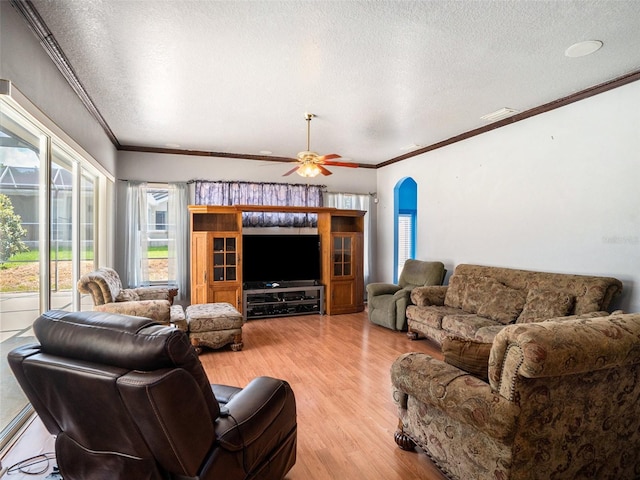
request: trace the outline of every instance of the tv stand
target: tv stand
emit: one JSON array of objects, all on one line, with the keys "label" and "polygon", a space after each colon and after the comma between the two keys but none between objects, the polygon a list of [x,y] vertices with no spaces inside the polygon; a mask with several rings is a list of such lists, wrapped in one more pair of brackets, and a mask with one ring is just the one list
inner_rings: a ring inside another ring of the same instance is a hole
[{"label": "tv stand", "polygon": [[324,314],[324,285],[316,285],[316,282],[281,282],[284,283],[296,283],[298,286],[285,286],[261,288],[252,288],[253,284],[243,290],[243,306],[242,311],[245,319],[275,317],[312,314]]}]

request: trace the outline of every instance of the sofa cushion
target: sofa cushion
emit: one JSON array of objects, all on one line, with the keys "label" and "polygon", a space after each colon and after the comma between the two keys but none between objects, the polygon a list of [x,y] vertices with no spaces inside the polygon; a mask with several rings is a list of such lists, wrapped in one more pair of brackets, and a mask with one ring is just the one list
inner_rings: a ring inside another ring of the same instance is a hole
[{"label": "sofa cushion", "polygon": [[488,362],[492,343],[478,342],[457,337],[447,336],[442,343],[442,351],[445,362],[469,373],[488,382]]},{"label": "sofa cushion", "polygon": [[488,276],[472,275],[454,275],[450,278],[444,301],[444,305],[452,308],[459,308],[469,313],[476,313],[481,302],[486,296],[490,294],[490,289],[493,284],[498,282],[494,279]]},{"label": "sofa cushion", "polygon": [[477,342],[492,343],[496,335],[507,326],[500,323],[495,325],[485,326],[478,329],[472,339]]},{"label": "sofa cushion", "polygon": [[526,302],[522,312],[517,319],[517,323],[529,323],[556,317],[562,317],[568,315],[573,308],[575,300],[574,296],[561,291],[548,290],[533,288],[528,293]]},{"label": "sofa cushion", "polygon": [[444,301],[444,305],[448,307],[462,309],[463,305],[463,301],[465,296],[468,276],[462,275],[453,275],[449,280]]},{"label": "sofa cushion", "polygon": [[528,292],[508,287],[498,282],[492,282],[489,288],[488,296],[486,295],[477,311],[479,315],[487,317],[506,325],[515,321],[521,313],[524,307],[527,297]]},{"label": "sofa cushion", "polygon": [[472,314],[463,314],[450,314],[445,316],[442,320],[442,329],[455,336],[466,338],[473,338],[477,330],[483,327],[496,325],[497,322],[491,319]]},{"label": "sofa cushion", "polygon": [[151,319],[159,323],[166,324],[170,324],[170,302],[167,300],[140,300],[142,301],[120,302],[113,302],[94,306],[93,309],[97,311],[126,315],[144,317]]},{"label": "sofa cushion", "polygon": [[528,291],[533,288],[537,288],[546,290],[563,291],[575,296],[575,306],[571,313],[579,314],[597,311],[606,310],[612,298],[622,292],[622,283],[615,278],[557,273],[552,273],[477,265],[459,264],[456,268],[451,278],[461,275],[468,276],[489,276],[510,287]]},{"label": "sofa cushion", "polygon": [[406,314],[408,318],[416,322],[427,325],[434,328],[441,329],[442,327],[442,320],[446,315],[463,314],[465,313],[461,310],[444,306],[426,306],[418,307],[410,304],[407,309]]},{"label": "sofa cushion", "polygon": [[139,301],[140,297],[136,291],[132,289],[122,289],[118,294],[115,299],[116,302],[135,301]]},{"label": "sofa cushion", "polygon": [[[518,317],[524,305],[526,297],[526,292],[508,287],[490,276],[463,275],[454,275],[451,279],[445,297],[444,305],[454,308],[459,308],[468,313],[479,314],[504,323],[510,323]],[[482,309],[486,313],[479,313]]]},{"label": "sofa cushion", "polygon": [[478,313],[482,305],[490,299],[493,289],[501,285],[498,281],[490,277],[478,276],[470,276],[466,278],[466,284],[464,288],[464,294],[462,300],[462,309],[468,313]]}]

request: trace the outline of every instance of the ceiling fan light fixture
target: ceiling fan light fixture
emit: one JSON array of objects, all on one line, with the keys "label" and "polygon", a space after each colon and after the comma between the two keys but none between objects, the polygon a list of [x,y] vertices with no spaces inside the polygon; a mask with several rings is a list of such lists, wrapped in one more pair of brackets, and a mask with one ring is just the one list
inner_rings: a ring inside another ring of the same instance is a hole
[{"label": "ceiling fan light fixture", "polygon": [[321,173],[320,167],[314,163],[305,163],[297,169],[296,173],[302,177],[311,178],[315,177]]},{"label": "ceiling fan light fixture", "polygon": [[317,177],[320,173],[320,167],[314,163],[306,163],[302,165],[295,172],[302,177],[310,178]]},{"label": "ceiling fan light fixture", "polygon": [[295,172],[300,176],[309,178],[314,177],[320,174],[327,176],[333,174],[324,166],[331,165],[345,167],[357,168],[359,164],[343,161],[337,162],[333,160],[341,158],[341,156],[334,153],[319,155],[316,152],[310,151],[310,125],[311,119],[316,115],[306,112],[305,119],[307,122],[307,149],[298,153],[295,161],[298,165],[287,172],[282,176],[287,176]]}]

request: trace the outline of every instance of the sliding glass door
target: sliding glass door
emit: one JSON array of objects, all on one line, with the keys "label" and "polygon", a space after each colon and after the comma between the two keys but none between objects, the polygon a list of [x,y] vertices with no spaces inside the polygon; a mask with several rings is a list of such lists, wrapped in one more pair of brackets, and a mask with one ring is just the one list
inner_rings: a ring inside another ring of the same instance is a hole
[{"label": "sliding glass door", "polygon": [[76,208],[73,184],[76,162],[57,145],[52,144],[52,158],[50,174],[50,190],[49,194],[50,218],[50,246],[49,265],[51,302],[52,308],[63,310],[71,310],[73,306],[74,288],[72,290],[73,280],[73,268],[72,255],[73,249],[74,219]]},{"label": "sliding glass door", "polygon": [[77,151],[4,97],[0,97],[0,405],[0,449],[30,413],[29,405],[8,367],[7,355],[10,350],[35,341],[32,326],[34,320],[43,312],[50,309],[60,309],[72,311],[91,309],[92,303],[85,302],[77,291],[76,284],[81,274],[95,269],[98,247],[96,240],[100,228],[106,228],[107,221],[97,217],[98,207],[105,199],[107,179]]},{"label": "sliding glass door", "polygon": [[18,425],[20,418],[24,417],[27,401],[10,371],[6,359],[8,352],[14,348],[34,341],[31,324],[41,311],[40,284],[40,274],[45,252],[41,248],[41,242],[49,229],[43,227],[42,206],[46,204],[40,186],[46,177],[46,151],[47,139],[45,135],[8,106],[0,104],[0,224],[2,230],[0,236],[0,402],[0,425],[4,436]]}]

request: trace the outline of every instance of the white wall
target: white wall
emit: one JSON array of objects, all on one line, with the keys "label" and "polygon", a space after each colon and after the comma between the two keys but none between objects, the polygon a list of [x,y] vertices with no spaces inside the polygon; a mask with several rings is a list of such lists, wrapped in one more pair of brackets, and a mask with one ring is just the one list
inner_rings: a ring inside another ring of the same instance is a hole
[{"label": "white wall", "polygon": [[458,263],[472,263],[556,272],[613,276],[624,282],[624,293],[612,305],[627,311],[640,311],[640,108],[640,81],[467,140],[378,170],[378,242],[376,279],[389,282],[393,273],[393,188],[400,178],[411,175],[418,183],[417,258],[443,261],[450,273]]},{"label": "white wall", "polygon": [[91,155],[110,173],[115,175],[117,151],[100,125],[90,114],[64,78],[21,16],[8,1],[0,1],[0,78],[9,81],[60,128]]},{"label": "white wall", "polygon": [[[376,190],[376,169],[355,169],[340,167],[330,167],[332,175],[306,179],[295,174],[285,177],[281,176],[294,166],[287,163],[181,155],[128,152],[122,151],[118,158],[118,178],[122,180],[138,180],[150,182],[185,182],[191,180],[236,180],[258,182],[304,183],[316,185],[326,185],[328,191],[366,194]],[[118,202],[116,236],[119,240],[116,246],[116,269],[124,267],[124,232],[126,189],[126,182],[118,181]],[[193,203],[193,188],[190,188],[190,202]],[[372,220],[375,226],[375,215]]]}]

